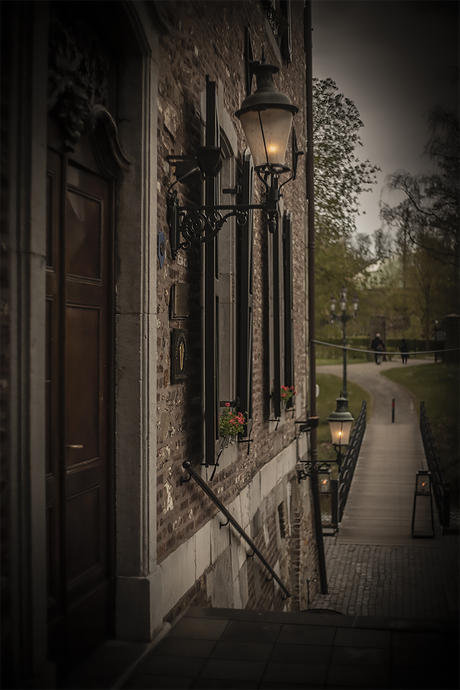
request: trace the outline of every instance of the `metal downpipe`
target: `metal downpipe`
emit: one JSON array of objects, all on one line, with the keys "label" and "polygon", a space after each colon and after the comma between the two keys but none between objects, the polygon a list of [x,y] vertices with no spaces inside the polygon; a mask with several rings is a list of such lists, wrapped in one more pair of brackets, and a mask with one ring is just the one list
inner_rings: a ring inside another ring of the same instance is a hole
[{"label": "metal downpipe", "polygon": [[[308,299],[310,372],[310,417],[316,416],[316,346],[314,341],[316,337],[315,320],[315,236],[314,213],[314,160],[313,137],[313,104],[312,81],[312,0],[307,0],[304,10],[304,41],[306,72],[307,138],[306,173],[306,193],[308,204],[308,287],[309,295]],[[310,449],[312,466],[311,477],[311,485],[314,513],[314,524],[318,555],[318,562],[321,590],[321,594],[327,594],[328,591],[321,518],[319,491],[317,477],[317,429],[313,428],[310,433]]]}]

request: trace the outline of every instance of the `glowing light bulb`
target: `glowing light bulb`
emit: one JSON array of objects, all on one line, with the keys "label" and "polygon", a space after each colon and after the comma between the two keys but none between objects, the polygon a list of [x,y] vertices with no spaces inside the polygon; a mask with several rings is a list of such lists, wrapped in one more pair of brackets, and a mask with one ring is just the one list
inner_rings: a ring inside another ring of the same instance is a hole
[{"label": "glowing light bulb", "polygon": [[275,145],[270,145],[268,148],[268,152],[272,154],[277,152],[277,146]]}]

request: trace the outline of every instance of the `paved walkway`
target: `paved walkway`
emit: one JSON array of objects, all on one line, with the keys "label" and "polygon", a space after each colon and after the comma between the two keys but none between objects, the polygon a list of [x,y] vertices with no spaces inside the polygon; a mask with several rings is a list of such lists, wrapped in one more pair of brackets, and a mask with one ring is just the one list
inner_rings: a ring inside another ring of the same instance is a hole
[{"label": "paved walkway", "polygon": [[[362,387],[372,395],[372,414],[367,426],[338,538],[340,544],[414,545],[411,532],[415,479],[417,470],[427,469],[417,416],[412,397],[409,392],[380,373],[385,370],[403,364],[386,362],[379,366],[372,362],[348,366],[348,379]],[[419,498],[416,513],[418,532],[424,534],[432,534],[430,519],[419,525],[419,516],[428,517],[430,505],[429,499]],[[327,373],[341,376],[342,365],[330,365],[317,368],[318,373]],[[395,399],[395,423],[392,422],[392,403]],[[410,366],[420,365],[424,361],[412,359]]]},{"label": "paved walkway", "polygon": [[[343,614],[448,620],[458,617],[458,536],[441,536],[434,506],[435,538],[411,538],[411,526],[416,472],[426,466],[416,413],[411,395],[404,389],[380,374],[382,370],[403,366],[398,361],[377,366],[373,363],[350,365],[347,377],[371,393],[373,401],[371,418],[368,424],[342,522],[337,537],[325,537],[325,553],[329,595],[318,595],[312,603],[312,608],[334,610]],[[431,535],[431,515],[429,498],[419,497],[416,506],[415,534]],[[341,376],[341,365],[318,367],[318,372]],[[418,366],[427,362],[412,359],[407,366]],[[392,422],[391,407],[395,398],[395,423]]]},{"label": "paved walkway", "polygon": [[458,638],[455,624],[426,623],[305,613],[260,612],[243,610],[191,608],[146,658],[123,687],[132,689],[175,688],[277,689],[282,690],[316,688],[346,688],[423,689],[458,688]]}]

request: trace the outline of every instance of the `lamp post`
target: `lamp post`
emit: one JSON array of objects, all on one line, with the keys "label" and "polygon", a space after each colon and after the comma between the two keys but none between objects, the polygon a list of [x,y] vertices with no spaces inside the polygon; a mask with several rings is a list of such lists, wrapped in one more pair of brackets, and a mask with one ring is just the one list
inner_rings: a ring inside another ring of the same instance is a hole
[{"label": "lamp post", "polygon": [[331,323],[335,323],[335,321],[341,320],[342,324],[343,338],[343,383],[342,394],[343,398],[348,399],[347,382],[347,373],[346,348],[347,344],[346,333],[346,324],[349,319],[356,317],[359,304],[357,296],[354,297],[353,302],[353,315],[346,315],[347,301],[347,290],[344,284],[341,290],[339,302],[340,313],[336,314],[336,309],[337,301],[333,295],[331,298],[330,310],[331,316]]},{"label": "lamp post", "polygon": [[348,410],[348,400],[343,396],[341,396],[336,399],[336,410],[329,415],[328,420],[330,427],[333,447],[337,454],[337,461],[339,468],[339,473],[342,459],[342,448],[348,446],[351,429],[354,419],[352,415]]}]

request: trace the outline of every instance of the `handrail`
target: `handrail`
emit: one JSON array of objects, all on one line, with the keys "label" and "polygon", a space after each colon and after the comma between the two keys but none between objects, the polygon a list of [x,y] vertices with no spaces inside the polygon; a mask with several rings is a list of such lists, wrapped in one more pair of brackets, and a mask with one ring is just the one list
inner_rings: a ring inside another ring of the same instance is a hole
[{"label": "handrail", "polygon": [[355,470],[362,442],[366,428],[366,401],[363,401],[360,412],[355,425],[345,457],[340,473],[340,477],[338,495],[338,508],[339,512],[338,521],[342,521],[344,511]]},{"label": "handrail", "polygon": [[432,482],[434,495],[440,523],[443,529],[444,534],[450,529],[450,484],[445,481],[438,454],[433,438],[429,421],[426,410],[424,401],[420,401],[420,428],[425,455],[428,467],[432,477]]},{"label": "handrail", "polygon": [[[182,466],[195,480],[209,497],[217,506],[227,519],[227,523],[230,522],[237,531],[245,540],[254,552],[259,558],[263,564],[277,582],[286,595],[283,600],[291,596],[290,592],[285,587],[276,573],[270,566],[254,543],[235,519],[198,473],[191,467],[190,461],[184,461]],[[180,484],[190,480],[181,478]]]}]

